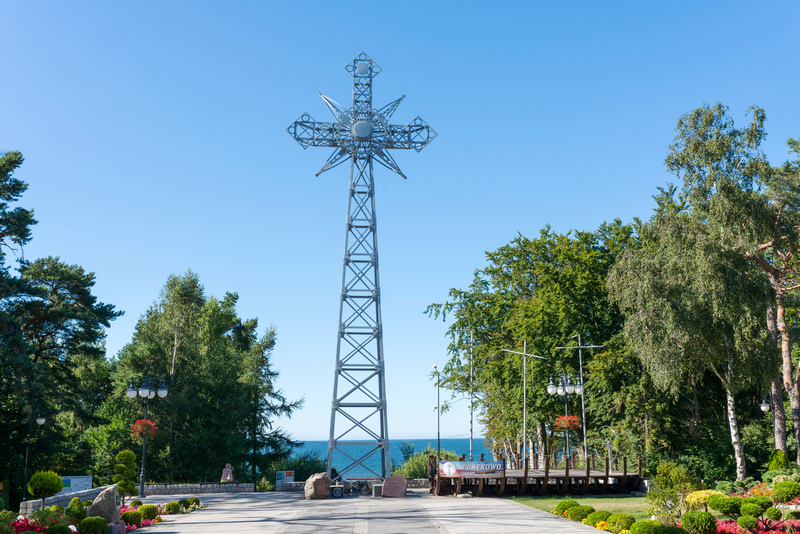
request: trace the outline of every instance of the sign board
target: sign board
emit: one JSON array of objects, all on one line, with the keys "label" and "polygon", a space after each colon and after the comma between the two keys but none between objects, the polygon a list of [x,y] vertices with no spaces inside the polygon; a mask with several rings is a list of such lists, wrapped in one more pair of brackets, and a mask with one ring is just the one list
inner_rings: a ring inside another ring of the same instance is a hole
[{"label": "sign board", "polygon": [[456,478],[490,478],[505,477],[505,472],[503,462],[477,462],[440,460],[439,465],[439,475],[443,477]]},{"label": "sign board", "polygon": [[276,474],[276,484],[280,484],[285,483],[292,482],[296,481],[294,480],[295,472],[293,471],[277,471]]},{"label": "sign board", "polygon": [[92,489],[92,484],[93,476],[62,476],[62,490],[58,493],[70,493]]}]

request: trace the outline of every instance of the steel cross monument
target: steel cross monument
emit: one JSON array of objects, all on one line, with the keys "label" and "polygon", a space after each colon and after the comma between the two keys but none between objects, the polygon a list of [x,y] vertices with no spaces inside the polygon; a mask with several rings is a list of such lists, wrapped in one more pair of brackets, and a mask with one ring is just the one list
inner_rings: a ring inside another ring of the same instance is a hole
[{"label": "steel cross monument", "polygon": [[[390,472],[388,428],[375,209],[373,167],[375,161],[406,179],[387,149],[414,149],[419,152],[438,135],[418,116],[406,125],[394,125],[389,122],[404,96],[377,110],[372,108],[372,81],[382,69],[363,51],[344,67],[353,79],[353,105],[348,109],[319,93],[335,120],[325,123],[316,121],[307,113],[303,113],[286,131],[305,149],[310,146],[329,147],[335,149],[316,176],[349,160],[351,165],[337,345],[327,462],[327,471],[331,473],[334,451],[338,451],[349,463],[337,472],[340,478],[359,466],[378,477],[385,478]],[[380,454],[380,474],[367,465],[367,460]],[[337,430],[337,421],[343,423]]]}]

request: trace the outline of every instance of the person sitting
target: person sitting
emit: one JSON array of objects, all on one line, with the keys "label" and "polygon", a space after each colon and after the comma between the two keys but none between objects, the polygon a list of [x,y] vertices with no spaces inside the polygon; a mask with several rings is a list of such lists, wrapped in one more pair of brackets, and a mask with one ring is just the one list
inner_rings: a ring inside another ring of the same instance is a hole
[{"label": "person sitting", "polygon": [[228,462],[222,472],[221,479],[221,483],[232,483],[236,482],[233,476],[231,464]]}]

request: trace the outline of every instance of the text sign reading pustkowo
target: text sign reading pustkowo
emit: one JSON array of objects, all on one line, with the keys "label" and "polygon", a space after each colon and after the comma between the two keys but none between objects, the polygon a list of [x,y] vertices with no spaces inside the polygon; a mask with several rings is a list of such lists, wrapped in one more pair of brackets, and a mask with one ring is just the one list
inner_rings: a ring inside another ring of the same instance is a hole
[{"label": "text sign reading pustkowo", "polygon": [[92,476],[64,476],[62,479],[62,490],[58,493],[70,493],[92,489]]},{"label": "text sign reading pustkowo", "polygon": [[294,482],[295,471],[277,471],[276,474],[276,481],[278,484],[283,483]]},{"label": "text sign reading pustkowo", "polygon": [[486,478],[505,477],[505,472],[503,462],[476,462],[440,460],[439,465],[439,475],[444,477],[455,478]]}]

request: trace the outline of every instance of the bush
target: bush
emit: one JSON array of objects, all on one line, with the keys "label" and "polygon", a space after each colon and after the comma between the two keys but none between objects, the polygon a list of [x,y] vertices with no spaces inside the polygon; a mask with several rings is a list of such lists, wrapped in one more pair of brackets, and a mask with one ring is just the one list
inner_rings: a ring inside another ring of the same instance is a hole
[{"label": "bush", "polygon": [[150,520],[154,520],[158,514],[158,509],[156,505],[149,504],[147,505],[142,505],[137,509],[141,514],[143,519]]},{"label": "bush", "polygon": [[66,516],[74,521],[75,524],[80,523],[80,521],[87,517],[87,512],[83,504],[79,498],[75,496],[70,502],[65,511]]},{"label": "bush", "polygon": [[613,514],[609,512],[604,510],[599,510],[589,514],[586,519],[587,519],[586,524],[590,526],[595,527],[598,521],[607,521],[608,517]]},{"label": "bush", "polygon": [[796,482],[787,481],[774,484],[771,495],[772,502],[777,503],[783,503],[793,499],[795,497],[800,493],[800,485]]},{"label": "bush", "polygon": [[255,492],[262,492],[275,491],[276,487],[274,482],[267,480],[266,477],[262,477],[260,481],[256,483],[255,488]]},{"label": "bush", "polygon": [[[392,471],[393,476],[399,474],[405,477],[414,478],[428,478],[428,460],[429,456],[437,457],[437,450],[428,444],[425,450],[413,454],[398,468]],[[460,457],[456,452],[447,450],[441,450],[441,457],[457,458]],[[320,462],[323,464],[322,471],[326,470],[326,462],[320,458]],[[296,473],[295,480],[302,480],[305,478],[299,477]]]},{"label": "bush", "polygon": [[44,534],[73,534],[73,531],[67,526],[63,524],[59,524],[51,526],[43,531]]},{"label": "bush", "polygon": [[63,505],[59,505],[57,504],[49,507],[51,511],[61,514],[63,514],[65,509]]},{"label": "bush", "polygon": [[187,499],[180,499],[178,502],[180,506],[187,509],[190,508],[191,504],[189,500]]},{"label": "bush", "polygon": [[737,523],[739,527],[746,529],[751,531],[756,529],[758,525],[758,521],[755,517],[743,515],[737,519]]},{"label": "bush", "polygon": [[762,510],[758,505],[749,503],[743,503],[740,509],[741,515],[746,516],[760,517],[762,514]]},{"label": "bush", "polygon": [[0,511],[0,526],[7,525],[13,521],[18,518],[18,514],[12,511]]},{"label": "bush", "polygon": [[681,519],[681,526],[690,534],[716,534],[717,530],[717,523],[713,516],[710,513],[697,510],[692,510],[683,515]]},{"label": "bush", "polygon": [[629,530],[630,528],[636,521],[634,517],[625,513],[615,513],[610,515],[607,521],[609,531],[615,534],[619,534],[623,530]]},{"label": "bush", "polygon": [[112,478],[117,485],[118,490],[122,498],[122,504],[125,505],[125,496],[138,496],[135,479],[138,473],[136,463],[136,456],[134,452],[129,450],[125,450],[118,453],[115,458],[117,463],[114,467],[115,474]]},{"label": "bush", "polygon": [[39,471],[32,476],[29,481],[27,487],[29,492],[35,496],[41,497],[44,506],[44,499],[60,492],[63,487],[62,479],[54,472],[50,471]]},{"label": "bush", "polygon": [[686,508],[686,499],[694,490],[692,480],[687,468],[672,462],[662,462],[656,469],[657,473],[653,480],[654,487],[646,496],[646,500],[650,506],[648,512],[664,523],[670,524],[677,522],[677,519]]},{"label": "bush", "polygon": [[133,507],[139,507],[143,505],[143,503],[142,501],[137,499],[138,500],[134,500],[130,501],[129,505]]},{"label": "bush", "polygon": [[786,519],[789,520],[800,520],[800,510],[791,510],[786,513]]},{"label": "bush", "polygon": [[773,507],[769,507],[768,509],[764,511],[764,515],[768,518],[773,521],[779,521],[782,516],[782,512],[778,509]]},{"label": "bush", "polygon": [[735,492],[736,490],[732,482],[726,481],[719,481],[716,485],[716,490],[724,494],[730,494]]},{"label": "bush", "polygon": [[635,522],[630,528],[630,534],[658,534],[660,529],[663,525],[659,521],[651,520],[644,520]]},{"label": "bush", "polygon": [[[748,515],[759,516],[763,514],[766,510],[772,506],[772,503],[769,497],[762,495],[756,495],[758,496],[753,496],[743,499],[742,510],[742,515]],[[753,505],[758,507],[758,513],[748,513],[744,511],[744,505]]]},{"label": "bush", "polygon": [[574,506],[568,509],[568,513],[567,517],[571,520],[580,522],[596,510],[592,507],[587,505],[580,505],[578,506]]},{"label": "bush", "polygon": [[703,490],[690,493],[686,498],[686,504],[689,509],[703,509],[704,511],[708,511],[708,499],[713,495],[721,495],[721,493],[716,490]]},{"label": "bush", "polygon": [[200,501],[199,498],[195,497],[191,497],[187,500],[193,505],[200,505]]},{"label": "bush", "polygon": [[79,525],[78,528],[80,534],[105,534],[107,527],[106,520],[101,517],[89,517],[82,520]]},{"label": "bush", "polygon": [[93,504],[93,501],[91,500],[84,500],[82,503],[85,508],[87,508]]},{"label": "bush", "polygon": [[165,505],[165,509],[164,507],[166,513],[171,515],[180,513],[180,504],[176,502],[169,502]]},{"label": "bush", "polygon": [[578,501],[570,500],[564,500],[559,502],[556,506],[554,514],[562,516],[569,508],[579,505]]},{"label": "bush", "polygon": [[739,514],[740,508],[743,500],[739,497],[727,497],[723,495],[715,495],[710,496],[708,499],[708,506],[726,516],[733,517]]},{"label": "bush", "polygon": [[780,450],[775,449],[770,455],[768,466],[768,471],[782,470],[786,468],[787,464],[787,460],[785,454]]},{"label": "bush", "polygon": [[143,518],[141,512],[133,510],[125,511],[121,516],[121,520],[124,521],[128,525],[134,525],[138,528],[140,527]]},{"label": "bush", "polygon": [[686,534],[686,532],[683,528],[676,526],[670,526],[664,525],[659,529],[657,534]]}]

